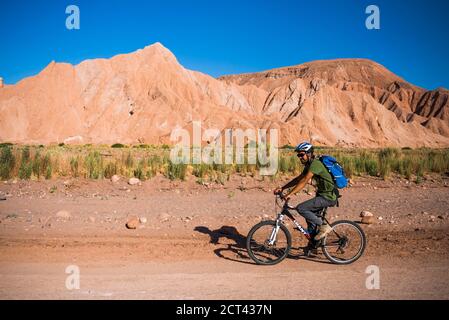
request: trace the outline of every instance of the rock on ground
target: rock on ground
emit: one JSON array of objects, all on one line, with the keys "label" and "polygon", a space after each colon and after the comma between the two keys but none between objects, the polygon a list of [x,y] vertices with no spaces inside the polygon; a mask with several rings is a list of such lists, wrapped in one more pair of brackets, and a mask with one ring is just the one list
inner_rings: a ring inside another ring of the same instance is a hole
[{"label": "rock on ground", "polygon": [[375,219],[374,216],[366,216],[362,217],[362,218],[361,222],[365,224],[373,224],[375,223]]},{"label": "rock on ground", "polygon": [[159,219],[164,222],[164,221],[168,221],[170,217],[170,215],[166,213],[163,213],[159,215]]},{"label": "rock on ground", "polygon": [[140,184],[140,180],[137,178],[130,178],[128,182],[128,184],[133,185],[135,185]]},{"label": "rock on ground", "polygon": [[368,211],[362,211],[360,215],[360,217],[373,217],[374,215],[374,214]]},{"label": "rock on ground", "polygon": [[127,223],[126,222],[126,227],[129,229],[135,229],[139,226],[140,222],[138,217],[136,216],[131,216],[130,218],[129,216]]},{"label": "rock on ground", "polygon": [[63,210],[61,210],[56,213],[56,217],[65,219],[69,219],[73,217],[72,216],[69,211]]}]

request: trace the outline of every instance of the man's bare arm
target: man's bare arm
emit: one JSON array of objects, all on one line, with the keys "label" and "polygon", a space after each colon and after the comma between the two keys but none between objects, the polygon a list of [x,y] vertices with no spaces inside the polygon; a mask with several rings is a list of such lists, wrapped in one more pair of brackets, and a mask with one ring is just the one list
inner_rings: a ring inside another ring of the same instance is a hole
[{"label": "man's bare arm", "polygon": [[296,186],[286,195],[285,194],[285,198],[289,198],[292,195],[298,192],[303,189],[308,182],[313,176],[313,173],[309,171],[308,173],[303,176],[297,177],[300,178],[301,178]]},{"label": "man's bare arm", "polygon": [[301,179],[302,177],[302,175],[299,175],[299,176],[295,178],[289,182],[281,188],[282,190],[282,191],[286,189],[290,188],[297,185]]}]

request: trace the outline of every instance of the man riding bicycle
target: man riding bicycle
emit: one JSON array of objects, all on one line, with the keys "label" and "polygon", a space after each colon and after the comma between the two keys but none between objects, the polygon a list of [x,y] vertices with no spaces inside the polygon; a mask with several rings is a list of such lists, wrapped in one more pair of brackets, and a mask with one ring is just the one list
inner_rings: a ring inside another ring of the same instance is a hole
[{"label": "man riding bicycle", "polygon": [[315,158],[313,145],[307,142],[303,142],[296,147],[295,151],[301,162],[305,167],[300,175],[283,186],[274,190],[275,194],[280,193],[289,188],[294,187],[282,197],[286,200],[292,195],[302,190],[305,186],[312,178],[315,180],[317,189],[315,197],[311,199],[299,204],[296,208],[299,214],[305,218],[310,234],[314,231],[316,226],[319,226],[317,235],[313,239],[317,241],[325,237],[332,229],[329,225],[324,223],[322,219],[316,214],[324,208],[337,205],[337,196],[335,186],[332,177],[324,165],[319,159]]}]

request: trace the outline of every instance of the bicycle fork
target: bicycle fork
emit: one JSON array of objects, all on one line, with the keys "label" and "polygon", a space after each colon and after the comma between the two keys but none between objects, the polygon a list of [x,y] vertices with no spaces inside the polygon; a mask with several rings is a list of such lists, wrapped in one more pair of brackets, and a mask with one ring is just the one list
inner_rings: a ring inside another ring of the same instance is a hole
[{"label": "bicycle fork", "polygon": [[280,228],[280,224],[282,223],[284,216],[283,214],[279,214],[278,218],[276,220],[276,224],[272,231],[270,236],[268,240],[268,245],[272,246],[275,242]]},{"label": "bicycle fork", "polygon": [[294,224],[297,230],[298,230],[309,240],[311,240],[311,236],[309,232],[305,229],[289,214],[285,214],[281,213],[276,220],[276,224],[272,231],[268,240],[268,244],[273,246],[275,242],[280,228],[280,224],[281,224],[283,220],[285,215],[288,215]]},{"label": "bicycle fork", "polygon": [[[281,224],[284,218],[284,214],[279,214],[277,219],[276,220],[276,224],[272,231],[268,240],[268,244],[273,246],[275,242],[280,228],[280,224]],[[310,241],[311,237],[308,231],[303,228],[294,218],[291,218],[296,228],[297,229],[302,233],[303,233],[305,237]]]}]

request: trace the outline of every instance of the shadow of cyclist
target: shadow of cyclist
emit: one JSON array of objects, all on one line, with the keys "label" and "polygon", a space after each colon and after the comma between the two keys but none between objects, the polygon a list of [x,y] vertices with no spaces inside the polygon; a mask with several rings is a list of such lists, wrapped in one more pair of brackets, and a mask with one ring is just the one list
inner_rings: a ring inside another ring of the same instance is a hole
[{"label": "shadow of cyclist", "polygon": [[[246,252],[246,236],[239,233],[237,229],[233,226],[223,226],[218,229],[211,230],[207,227],[203,226],[198,226],[194,228],[194,231],[200,232],[206,234],[210,236],[210,243],[217,245],[219,244],[227,246],[224,248],[219,248],[214,250],[214,252],[218,257],[229,260],[237,262],[244,263],[253,264]],[[234,243],[229,244],[227,243],[219,243],[221,238],[232,240]],[[222,254],[225,252],[230,253],[236,258],[229,257],[229,254]]]},{"label": "shadow of cyclist", "polygon": [[[246,236],[240,234],[234,226],[223,226],[218,229],[212,230],[204,226],[197,226],[193,230],[210,236],[210,243],[217,245],[222,245],[227,247],[218,248],[213,251],[219,257],[224,259],[247,264],[255,264],[252,259],[251,260],[247,253],[246,242]],[[319,263],[332,264],[328,260],[321,256],[318,252],[310,255],[305,255],[303,252],[305,248],[303,247],[296,248],[292,248],[292,252],[287,257],[291,259],[301,259]],[[220,243],[221,238],[232,240],[235,242],[230,244],[224,243]]]}]

